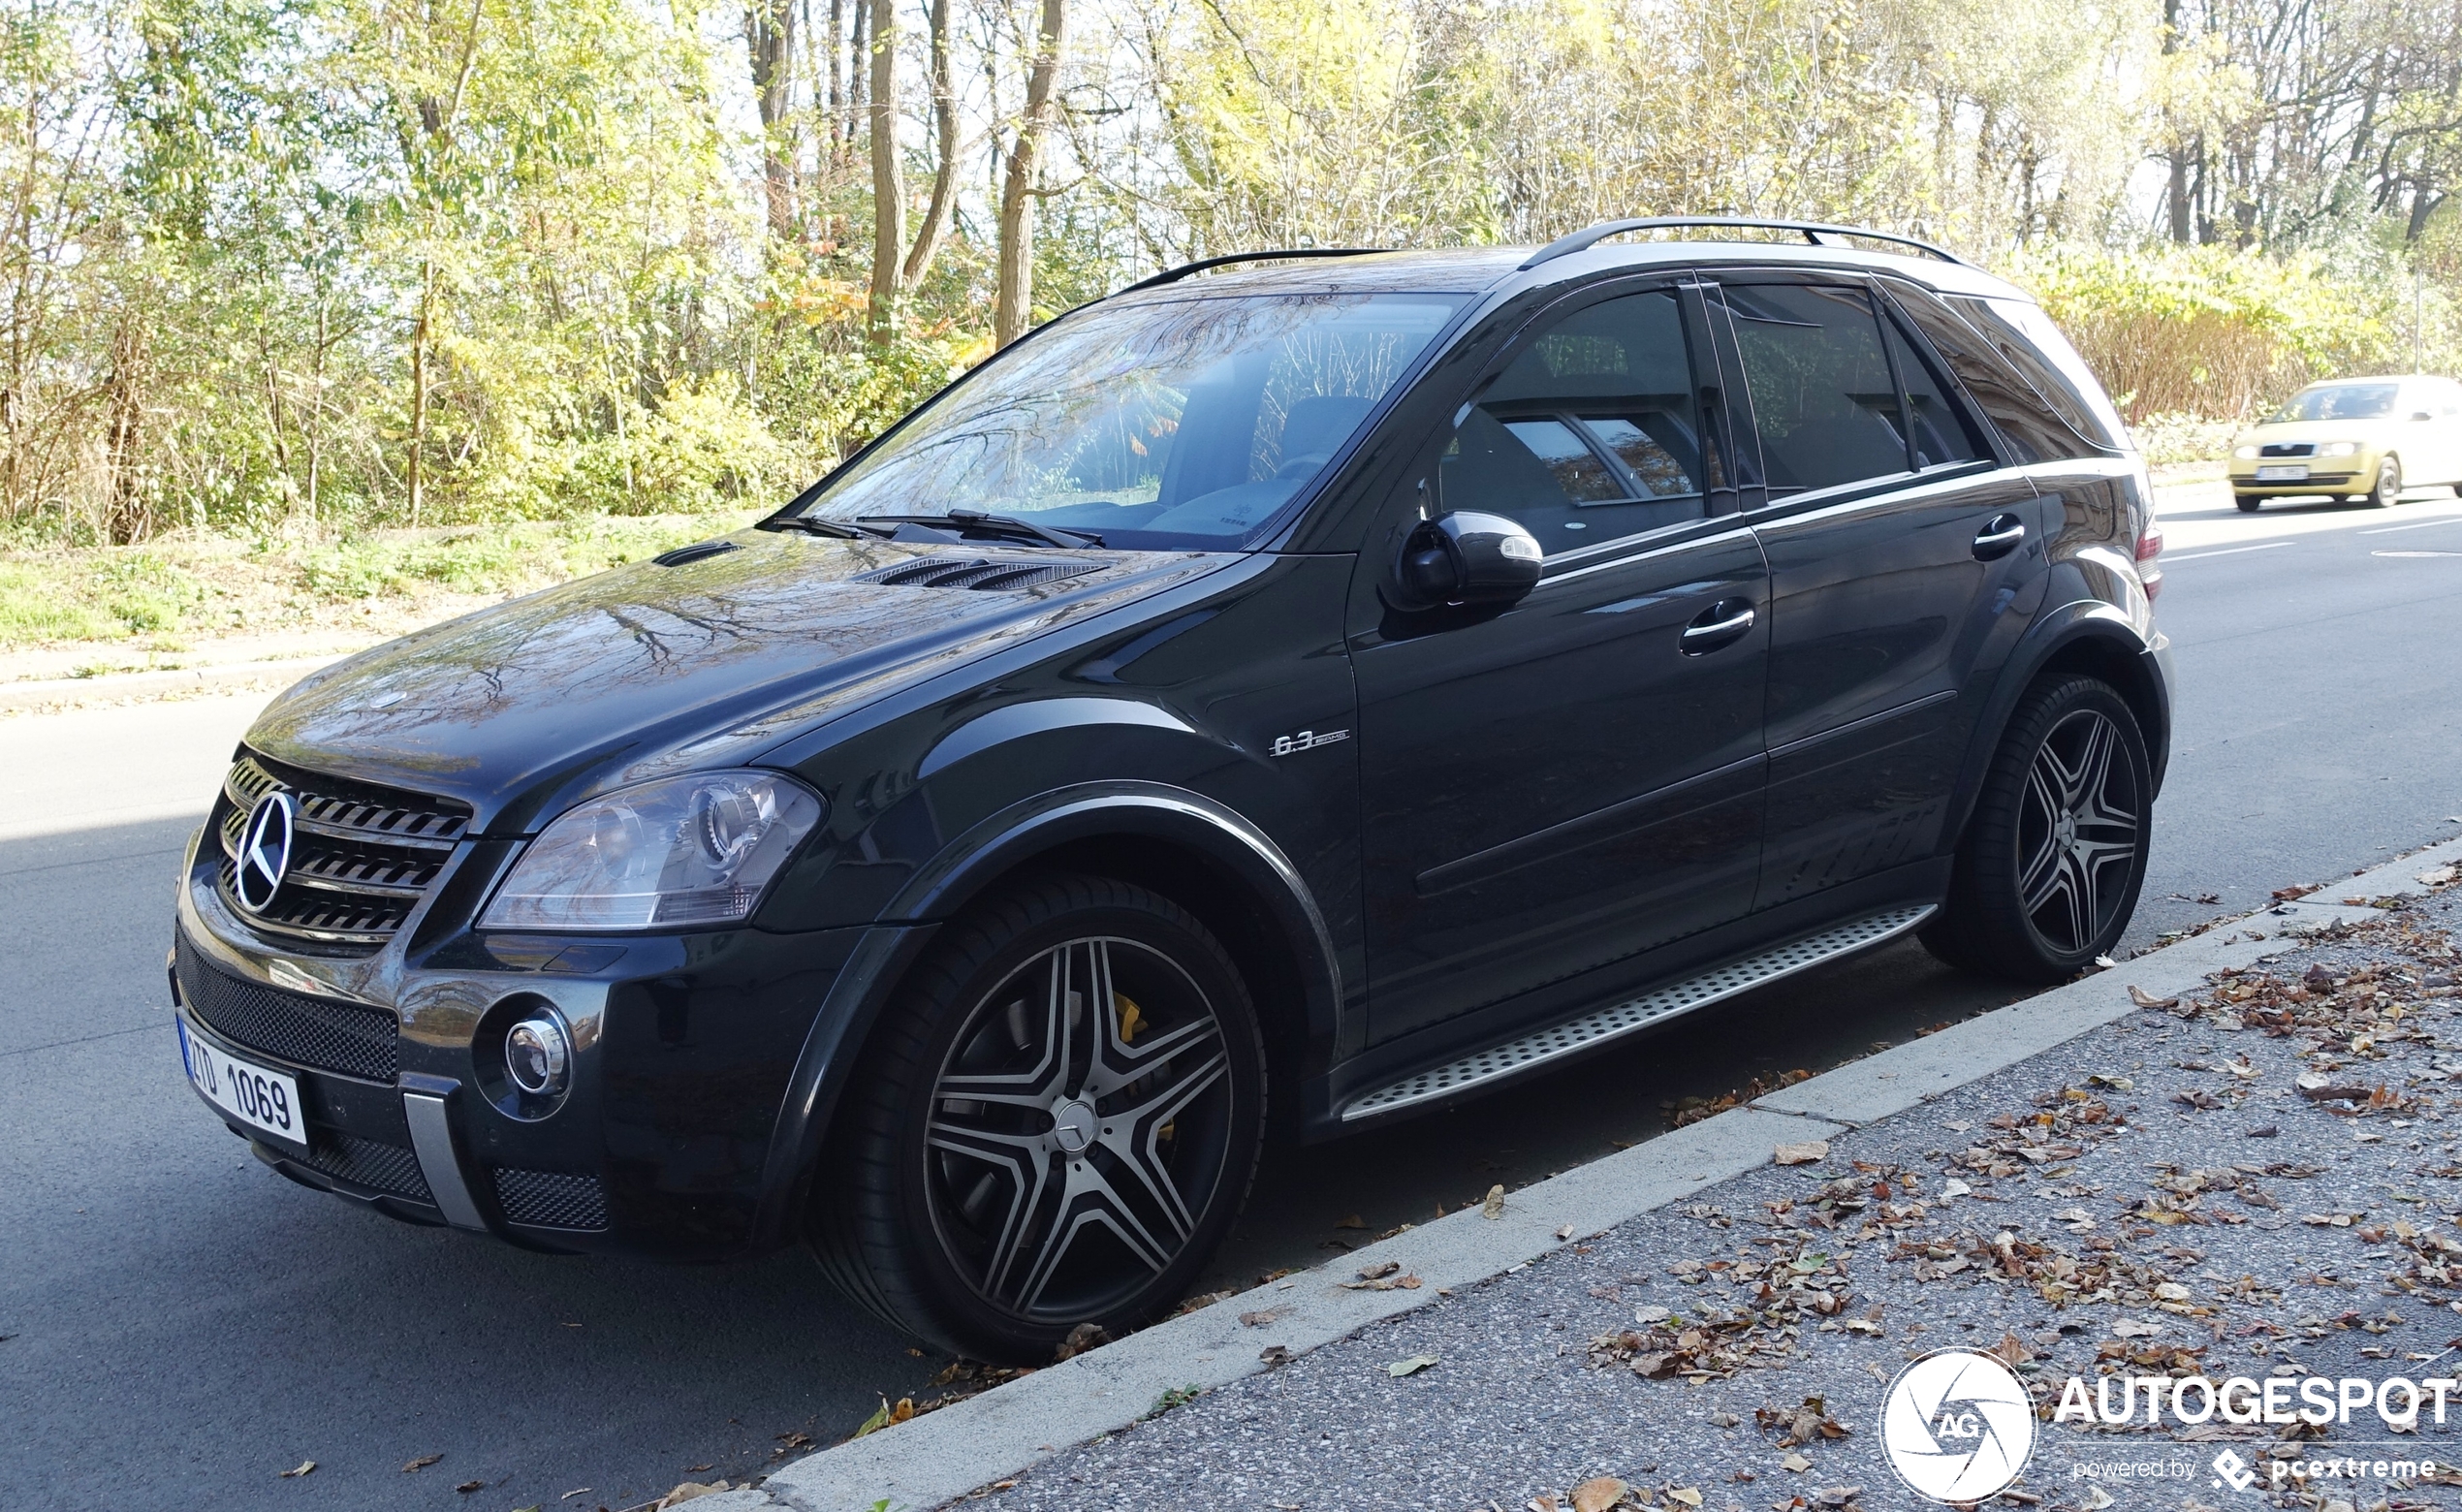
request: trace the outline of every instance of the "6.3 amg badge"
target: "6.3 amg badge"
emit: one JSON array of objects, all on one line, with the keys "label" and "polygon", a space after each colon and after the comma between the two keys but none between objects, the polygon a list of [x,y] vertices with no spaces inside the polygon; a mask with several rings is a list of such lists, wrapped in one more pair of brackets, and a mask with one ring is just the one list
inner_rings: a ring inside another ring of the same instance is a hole
[{"label": "6.3 amg badge", "polygon": [[266,793],[252,809],[243,832],[233,887],[238,902],[252,912],[261,912],[271,904],[287,873],[294,835],[293,802],[285,792]]}]

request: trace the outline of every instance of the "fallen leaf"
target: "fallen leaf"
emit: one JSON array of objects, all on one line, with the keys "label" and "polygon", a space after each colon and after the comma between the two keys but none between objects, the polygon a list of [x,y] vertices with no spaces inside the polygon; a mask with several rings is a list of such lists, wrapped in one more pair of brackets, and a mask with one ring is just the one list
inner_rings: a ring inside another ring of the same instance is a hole
[{"label": "fallen leaf", "polygon": [[1945,1181],[1940,1194],[1943,1201],[1963,1196],[1971,1195],[1973,1189],[1966,1181],[1951,1178]]},{"label": "fallen leaf", "polygon": [[1599,1476],[1584,1482],[1570,1491],[1572,1512],[1608,1512],[1625,1495],[1628,1488],[1625,1482],[1615,1477]]},{"label": "fallen leaf", "polygon": [[1401,1268],[1398,1262],[1387,1261],[1361,1268],[1357,1272],[1358,1277],[1363,1280],[1377,1280],[1397,1274]]},{"label": "fallen leaf", "polygon": [[731,1489],[728,1481],[722,1479],[712,1483],[684,1482],[678,1485],[656,1503],[656,1512],[663,1512],[700,1497],[717,1494]]},{"label": "fallen leaf", "polygon": [[2100,969],[2112,969],[2118,964],[2117,961],[2107,955],[2098,955],[2094,960],[2094,964]]},{"label": "fallen leaf", "polygon": [[2127,1092],[2134,1089],[2133,1080],[2129,1077],[2098,1073],[2088,1077],[2089,1085],[2100,1087],[2116,1091]]},{"label": "fallen leaf", "polygon": [[1500,1182],[1491,1186],[1482,1202],[1481,1213],[1483,1217],[1490,1220],[1500,1220],[1503,1214],[1505,1202],[1505,1190]]},{"label": "fallen leaf", "polygon": [[1054,1364],[1063,1362],[1112,1341],[1110,1336],[1100,1325],[1085,1321],[1074,1328],[1056,1351]]},{"label": "fallen leaf", "polygon": [[429,1454],[413,1460],[403,1465],[402,1469],[404,1473],[414,1473],[439,1462],[444,1457],[440,1454]]},{"label": "fallen leaf", "polygon": [[1288,1311],[1285,1307],[1240,1313],[1240,1320],[1245,1327],[1266,1327],[1277,1321]]},{"label": "fallen leaf", "polygon": [[1665,1495],[1669,1500],[1689,1507],[1698,1508],[1703,1505],[1703,1496],[1698,1490],[1690,1488],[1675,1488],[1667,1491]]},{"label": "fallen leaf", "polygon": [[1816,1140],[1798,1143],[1781,1144],[1775,1147],[1774,1155],[1775,1163],[1781,1166],[1789,1166],[1817,1163],[1826,1159],[1829,1153],[1829,1144],[1825,1141]]},{"label": "fallen leaf", "polygon": [[1635,1313],[1636,1322],[1646,1325],[1663,1322],[1669,1319],[1671,1315],[1670,1309],[1664,1307],[1652,1305],[1638,1307]]},{"label": "fallen leaf", "polygon": [[2114,1336],[2121,1339],[2149,1338],[2161,1334],[2163,1330],[2163,1325],[2131,1318],[2120,1318],[2113,1326]]},{"label": "fallen leaf", "polygon": [[1294,1356],[1287,1346],[1278,1343],[1269,1345],[1260,1352],[1259,1359],[1270,1369],[1289,1363]]},{"label": "fallen leaf", "polygon": [[2141,1008],[2154,1009],[2165,1009],[2177,1006],[2179,999],[2176,995],[2158,998],[2132,984],[2127,990],[2133,1004]]},{"label": "fallen leaf", "polygon": [[[486,1483],[481,1480],[472,1480],[456,1486],[455,1489],[458,1494],[467,1495],[486,1489]],[[664,1506],[663,1500],[660,1505]]]},{"label": "fallen leaf", "polygon": [[309,1459],[293,1468],[279,1472],[279,1478],[295,1478],[306,1476],[317,1468],[317,1462]]},{"label": "fallen leaf", "polygon": [[1560,1242],[1569,1241],[1572,1237],[1574,1232],[1574,1225],[1566,1224],[1556,1230],[1553,1237]]},{"label": "fallen leaf", "polygon": [[1814,1463],[1798,1452],[1790,1451],[1780,1462],[1783,1468],[1790,1472],[1799,1474],[1807,1472],[1814,1468]]},{"label": "fallen leaf", "polygon": [[1399,1378],[1415,1374],[1438,1363],[1438,1357],[1432,1355],[1418,1355],[1389,1364],[1385,1369],[1390,1377]]}]

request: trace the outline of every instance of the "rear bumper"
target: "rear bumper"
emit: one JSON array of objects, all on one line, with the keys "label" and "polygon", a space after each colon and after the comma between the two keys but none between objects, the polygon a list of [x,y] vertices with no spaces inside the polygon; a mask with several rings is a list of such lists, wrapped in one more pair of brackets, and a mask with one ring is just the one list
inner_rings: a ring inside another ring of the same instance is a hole
[{"label": "rear bumper", "polygon": [[[572,940],[473,941],[368,976],[383,987],[355,1000],[316,985],[298,961],[247,935],[192,869],[179,902],[170,990],[193,1029],[230,1054],[296,1077],[308,1134],[306,1153],[276,1148],[199,1098],[284,1177],[408,1222],[473,1228],[532,1249],[715,1261],[759,1250],[764,1176],[791,1071],[858,929],[781,935],[755,930],[592,940],[594,971],[557,970]],[[570,1090],[545,1113],[510,1093],[490,1058],[509,1021],[543,1005],[564,1020],[573,1045]]]}]

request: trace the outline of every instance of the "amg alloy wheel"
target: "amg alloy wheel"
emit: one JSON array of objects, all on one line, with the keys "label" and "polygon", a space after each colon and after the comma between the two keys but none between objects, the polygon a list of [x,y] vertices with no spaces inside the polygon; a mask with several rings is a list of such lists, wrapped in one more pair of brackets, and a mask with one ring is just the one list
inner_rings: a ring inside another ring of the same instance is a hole
[{"label": "amg alloy wheel", "polygon": [[823,1184],[814,1217],[818,1248],[836,1278],[893,1321],[977,1358],[1039,1364],[1081,1323],[1124,1332],[1177,1304],[1243,1201],[1257,1159],[1263,1092],[1258,1036],[1241,977],[1198,922],[1157,896],[1106,878],[1049,877],[968,915],[931,962],[872,1053],[838,1153],[849,1178]]},{"label": "amg alloy wheel", "polygon": [[1949,898],[1922,938],[1938,957],[1962,967],[2031,980],[2056,981],[2080,969],[2114,946],[2130,922],[2143,878],[2151,795],[2150,768],[2139,727],[2124,700],[2104,682],[2087,677],[2066,677],[2032,689],[2009,723],[1960,848]]}]

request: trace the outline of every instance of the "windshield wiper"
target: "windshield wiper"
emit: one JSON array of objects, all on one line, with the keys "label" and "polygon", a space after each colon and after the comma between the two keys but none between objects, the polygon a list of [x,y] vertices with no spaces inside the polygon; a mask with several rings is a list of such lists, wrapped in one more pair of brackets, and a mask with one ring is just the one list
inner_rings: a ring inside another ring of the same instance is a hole
[{"label": "windshield wiper", "polygon": [[1046,527],[1022,519],[957,507],[940,516],[911,515],[868,515],[866,520],[931,526],[956,525],[963,530],[979,530],[1015,540],[1022,539],[1065,549],[1103,546],[1102,537],[1091,532]]},{"label": "windshield wiper", "polygon": [[787,516],[766,522],[765,528],[796,531],[838,539],[857,540],[878,539],[882,533],[863,529],[847,523],[811,516]]}]

